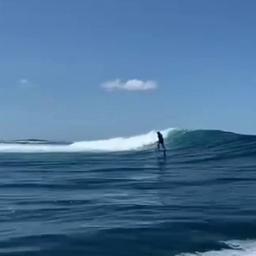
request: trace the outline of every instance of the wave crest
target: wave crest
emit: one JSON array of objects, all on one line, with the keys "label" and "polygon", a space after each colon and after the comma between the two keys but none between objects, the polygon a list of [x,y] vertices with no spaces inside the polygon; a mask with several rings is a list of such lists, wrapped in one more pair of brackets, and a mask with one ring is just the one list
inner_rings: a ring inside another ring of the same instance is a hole
[{"label": "wave crest", "polygon": [[[178,150],[186,150],[190,149],[202,152],[214,153],[215,157],[226,158],[237,156],[243,156],[256,155],[256,136],[252,135],[243,135],[229,132],[214,130],[185,130],[170,128],[161,131],[165,139],[167,148],[169,148],[173,151]],[[21,153],[37,153],[44,152],[48,153],[55,152],[113,152],[137,150],[152,149],[157,141],[156,131],[154,130],[145,134],[129,137],[119,137],[102,140],[84,141],[69,143],[65,143],[42,141],[32,140],[34,141],[23,141],[8,143],[4,142],[0,143],[0,153],[10,152]]]},{"label": "wave crest", "polygon": [[[7,143],[0,143],[0,152],[5,153],[9,152],[20,153],[37,153],[44,152],[48,153],[55,152],[86,152],[103,151],[107,152],[136,150],[152,145],[157,141],[156,131],[153,130],[148,133],[140,135],[129,137],[120,137],[103,140],[75,142],[71,144],[67,145],[58,145],[36,144],[29,144]],[[171,128],[161,131],[164,137],[167,138],[169,133],[173,130],[175,130]]]}]

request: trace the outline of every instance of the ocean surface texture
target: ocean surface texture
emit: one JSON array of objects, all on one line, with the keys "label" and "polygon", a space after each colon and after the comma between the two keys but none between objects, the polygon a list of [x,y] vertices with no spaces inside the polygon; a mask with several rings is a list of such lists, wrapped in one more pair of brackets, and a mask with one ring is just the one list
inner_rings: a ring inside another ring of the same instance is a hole
[{"label": "ocean surface texture", "polygon": [[170,129],[163,131],[167,148],[167,156],[163,157],[163,152],[157,152],[155,148],[156,135],[154,131],[143,135],[127,138],[116,138],[107,140],[64,143],[36,140],[2,141],[0,145],[0,255],[33,256],[73,256],[77,255],[90,256],[256,256],[256,136],[242,135],[220,131],[201,130],[191,131]]}]

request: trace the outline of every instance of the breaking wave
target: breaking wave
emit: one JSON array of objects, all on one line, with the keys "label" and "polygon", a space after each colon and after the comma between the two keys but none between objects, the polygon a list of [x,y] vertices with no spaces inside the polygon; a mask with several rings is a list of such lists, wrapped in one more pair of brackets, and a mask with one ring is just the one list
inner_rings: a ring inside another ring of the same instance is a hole
[{"label": "breaking wave", "polygon": [[[208,152],[215,153],[215,156],[227,157],[231,154],[232,156],[236,155],[256,155],[256,136],[252,135],[243,135],[234,133],[215,130],[184,130],[172,128],[169,128],[161,131],[165,139],[167,149],[176,150],[183,149],[187,150],[191,148],[200,152],[199,149],[207,149]],[[154,130],[145,134],[129,137],[119,137],[102,140],[84,141],[69,143],[62,143],[50,141],[36,140],[25,140],[9,142],[0,142],[0,153],[6,153],[10,152],[21,153],[38,153],[43,152],[47,153],[56,152],[113,152],[152,149],[155,145],[157,138],[156,131]]]},{"label": "breaking wave", "polygon": [[[137,150],[152,145],[156,142],[157,138],[156,135],[156,131],[151,131],[151,132],[144,134],[131,137],[120,137],[103,140],[87,141],[75,142],[67,145],[63,145],[51,143],[34,143],[35,141],[32,143],[15,143],[0,143],[0,152],[3,153],[13,152],[16,153],[37,153],[44,152],[48,153],[53,152],[86,152],[103,151],[107,152]],[[161,131],[164,137],[167,138],[170,132],[174,130],[173,128],[169,128]]]}]

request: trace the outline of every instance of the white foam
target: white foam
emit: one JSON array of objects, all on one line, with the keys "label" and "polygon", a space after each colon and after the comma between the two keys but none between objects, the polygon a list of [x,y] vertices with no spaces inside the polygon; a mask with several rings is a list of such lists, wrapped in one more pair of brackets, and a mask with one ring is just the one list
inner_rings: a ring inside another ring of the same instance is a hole
[{"label": "white foam", "polygon": [[254,240],[234,240],[225,242],[223,242],[231,248],[228,249],[216,250],[204,252],[186,253],[182,253],[175,256],[256,256],[256,241]]},{"label": "white foam", "polygon": [[[0,153],[6,153],[10,152],[19,153],[29,153],[52,152],[79,152],[102,151],[126,151],[140,149],[146,146],[151,145],[157,141],[156,131],[152,131],[145,134],[124,138],[126,137],[113,138],[104,140],[88,141],[75,142],[69,145],[37,145],[27,144],[29,145],[23,144],[8,144],[4,143],[0,144]],[[172,128],[161,131],[164,137],[166,138],[169,132],[175,129]]]}]

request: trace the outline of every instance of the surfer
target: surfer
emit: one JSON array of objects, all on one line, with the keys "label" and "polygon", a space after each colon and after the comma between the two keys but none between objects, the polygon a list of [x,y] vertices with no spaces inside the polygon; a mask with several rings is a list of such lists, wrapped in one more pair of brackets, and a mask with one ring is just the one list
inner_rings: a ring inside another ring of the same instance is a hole
[{"label": "surfer", "polygon": [[163,135],[158,131],[157,133],[158,139],[157,145],[157,149],[160,150],[160,145],[163,149],[165,154],[166,150],[166,148],[165,147]]}]

